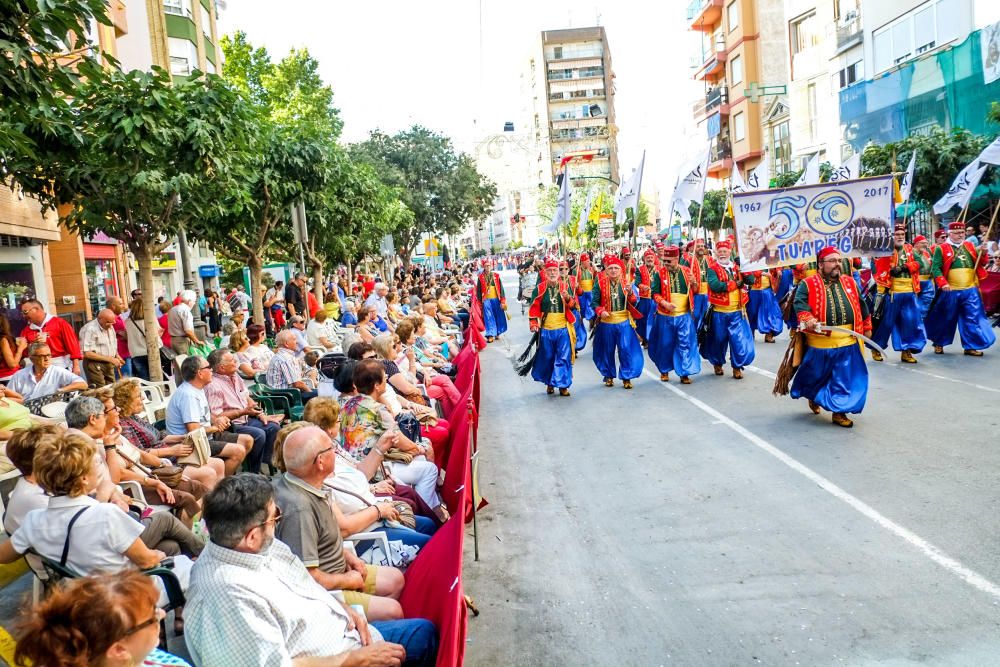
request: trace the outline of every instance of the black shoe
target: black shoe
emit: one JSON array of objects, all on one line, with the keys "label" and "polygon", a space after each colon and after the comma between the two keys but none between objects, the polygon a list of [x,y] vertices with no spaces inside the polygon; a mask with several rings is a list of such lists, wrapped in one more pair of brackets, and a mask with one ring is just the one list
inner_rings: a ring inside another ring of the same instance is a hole
[{"label": "black shoe", "polygon": [[554,387],[550,385],[546,387],[546,392],[549,396],[554,394]]}]

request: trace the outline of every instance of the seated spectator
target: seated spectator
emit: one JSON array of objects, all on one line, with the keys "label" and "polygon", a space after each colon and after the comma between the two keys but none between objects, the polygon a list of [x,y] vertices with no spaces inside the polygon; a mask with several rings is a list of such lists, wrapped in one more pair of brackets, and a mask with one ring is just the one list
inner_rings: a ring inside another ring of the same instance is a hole
[{"label": "seated spectator", "polygon": [[[131,380],[124,380],[113,385],[113,400],[119,411],[119,418],[123,436],[134,446],[150,453],[159,458],[173,461],[191,454],[193,447],[186,443],[184,435],[169,435],[162,433],[147,421],[142,393],[139,384]],[[185,464],[183,477],[199,483],[207,490],[211,490],[219,479],[225,475],[224,463],[221,459],[212,457],[205,465]]]},{"label": "seated spectator", "polygon": [[406,319],[397,326],[395,348],[397,365],[410,381],[422,379],[429,397],[442,402],[446,413],[450,414],[461,398],[461,394],[447,375],[437,372],[434,368],[434,364],[424,364],[418,357],[418,352],[421,358],[428,358],[415,348],[415,338],[412,320]]},{"label": "seated spectator", "polygon": [[370,306],[364,305],[358,311],[358,322],[356,330],[364,342],[370,343],[376,336],[381,334],[381,330],[375,324],[376,313]]},{"label": "seated spectator", "polygon": [[164,611],[157,605],[159,593],[152,578],[137,572],[127,571],[122,573],[86,577],[74,580],[56,589],[30,611],[30,615],[22,627],[15,651],[15,663],[57,667],[136,665],[189,667],[188,663],[158,649],[160,621],[164,618]]},{"label": "seated spectator", "polygon": [[167,407],[166,424],[168,435],[185,435],[200,428],[205,428],[209,441],[211,456],[223,460],[226,475],[236,474],[242,462],[253,446],[253,439],[248,435],[229,432],[230,420],[222,415],[212,415],[204,389],[212,380],[211,368],[206,360],[196,356],[189,356],[182,363],[180,372],[183,383],[171,394]]},{"label": "seated spectator", "polygon": [[211,540],[194,568],[187,608],[187,646],[196,665],[269,665],[322,664],[323,659],[339,658],[330,664],[386,665],[409,664],[429,667],[435,664],[438,643],[436,628],[424,619],[369,623],[346,605],[336,593],[332,595],[311,577],[304,565],[283,542],[274,539],[281,518],[271,484],[261,476],[241,475],[223,480],[205,499],[204,516]]},{"label": "seated spectator", "polygon": [[326,314],[328,319],[335,321],[339,319],[342,310],[340,301],[336,293],[332,290],[325,293],[324,298],[323,310]]},{"label": "seated spectator", "polygon": [[312,319],[306,327],[305,332],[308,346],[321,348],[327,351],[332,351],[338,347],[338,341],[332,337],[329,329],[326,324],[328,318],[326,311],[322,310],[316,313],[316,317]]},{"label": "seated spectator", "polygon": [[457,322],[462,329],[468,324],[468,314],[463,318],[449,298],[449,292],[445,287],[440,287],[435,290],[435,302],[438,311],[442,316],[446,317],[452,322]]},{"label": "seated spectator", "polygon": [[341,315],[340,322],[343,326],[352,328],[357,327],[358,323],[357,310],[356,306],[352,300],[345,300],[345,304]]},{"label": "seated spectator", "polygon": [[10,440],[15,430],[29,428],[37,423],[43,423],[40,418],[34,417],[26,407],[13,395],[7,395],[6,388],[0,385],[0,441]]},{"label": "seated spectator", "polygon": [[113,383],[116,379],[116,373],[126,364],[118,354],[117,337],[114,330],[114,326],[117,316],[112,310],[106,308],[100,311],[95,319],[85,324],[80,331],[80,343],[84,359],[84,367],[89,387],[99,387]]},{"label": "seated spectator", "polygon": [[[113,401],[113,388],[106,387],[85,392],[84,396],[97,399],[102,405],[104,428],[99,431],[97,415],[92,415],[84,422],[82,418],[86,411],[76,409],[67,419],[67,426],[81,431],[103,446],[103,453],[112,483],[118,484],[123,481],[135,481],[140,485],[143,495],[140,499],[149,505],[165,505],[174,509],[185,526],[190,529],[193,517],[200,512],[199,500],[206,491],[204,486],[189,479],[180,481],[173,489],[153,475],[149,471],[172,463],[136,447],[123,436],[119,418],[119,410]],[[90,402],[76,405],[92,405]]]},{"label": "seated spectator", "polygon": [[[266,346],[266,331],[264,327],[253,323],[247,328],[246,335],[247,343],[243,345],[242,338],[238,337],[236,343],[231,339],[229,348],[237,353],[237,358],[240,364],[240,371],[247,378],[254,378],[256,374],[266,372],[269,364],[274,355],[273,351]],[[238,349],[233,349],[235,344]]]},{"label": "seated spectator", "polygon": [[0,313],[0,378],[9,377],[21,368],[23,354],[28,347],[28,341],[23,337],[14,337],[12,333],[9,320],[5,314]]},{"label": "seated spectator", "polygon": [[318,389],[319,381],[319,374],[317,366],[320,357],[320,353],[314,350],[310,350],[303,355],[301,367],[303,380],[310,389],[314,390]]},{"label": "seated spectator", "polygon": [[427,300],[423,306],[423,321],[425,328],[424,334],[422,334],[426,341],[432,345],[440,346],[441,352],[447,359],[451,360],[457,355],[458,349],[457,342],[455,338],[446,334],[439,324],[436,318],[437,315],[436,304],[433,300]]},{"label": "seated spectator", "polygon": [[228,349],[217,349],[210,353],[207,360],[212,370],[212,379],[204,390],[208,401],[210,410],[213,415],[220,415],[230,420],[230,427],[238,434],[248,435],[253,441],[252,448],[246,461],[248,472],[260,473],[262,463],[271,461],[274,441],[284,416],[268,415],[257,405],[243,381],[237,375],[237,365],[236,356]]},{"label": "seated spectator", "polygon": [[[156,566],[167,556],[164,552],[149,548],[139,536],[145,531],[143,525],[114,505],[100,502],[89,495],[96,490],[99,480],[99,457],[95,455],[93,442],[84,435],[68,432],[58,437],[38,441],[33,461],[35,480],[50,497],[47,508],[29,511],[9,541],[0,544],[0,563],[11,563],[21,557],[30,549],[42,557],[59,563],[65,550],[72,520],[72,540],[66,554],[65,567],[81,576],[102,572],[117,572],[134,567],[142,569]],[[184,556],[175,556],[174,569],[183,590],[187,588],[191,561]],[[161,516],[171,516],[166,513],[156,513]],[[165,602],[165,594],[161,594],[161,600]]]},{"label": "seated spectator", "polygon": [[457,369],[444,357],[436,346],[430,344],[424,335],[426,330],[422,315],[411,316],[408,320],[412,325],[412,336],[409,340],[418,362],[423,366],[430,367],[447,375],[451,376],[455,374]]},{"label": "seated spectator", "polygon": [[8,395],[26,400],[38,398],[61,392],[79,391],[87,388],[87,382],[82,378],[63,368],[51,364],[52,354],[49,346],[45,343],[34,342],[28,349],[31,365],[16,372],[7,384]]},{"label": "seated spectator", "polygon": [[64,429],[55,425],[39,425],[34,427],[17,431],[7,443],[5,453],[21,474],[9,496],[3,518],[3,529],[11,536],[20,526],[28,512],[37,509],[45,509],[48,505],[48,496],[36,481],[33,468],[33,459],[37,444],[43,440],[58,438]]},{"label": "seated spectator", "polygon": [[299,361],[296,357],[297,339],[296,335],[288,330],[281,330],[276,337],[277,351],[267,368],[266,379],[268,386],[278,389],[298,389],[302,394],[302,401],[306,402],[316,396],[316,392],[310,389],[303,380]]},{"label": "seated spectator", "polygon": [[[332,474],[328,475],[326,483],[334,492],[334,511],[342,536],[346,538],[355,533],[375,531],[385,532],[391,540],[400,540],[405,544],[417,547],[424,546],[436,530],[436,521],[414,513],[415,527],[409,528],[398,523],[399,515],[395,508],[391,506],[396,485],[391,478],[369,485],[370,477],[360,463],[347,456],[339,445],[339,406],[335,400],[328,398],[317,398],[309,404],[311,408],[322,401],[322,405],[309,411],[313,419],[321,411],[325,413],[321,419],[327,426],[315,425],[321,428],[336,448]],[[383,437],[386,442],[377,444],[363,462],[374,458],[379,460],[392,445],[392,440]],[[369,509],[374,503],[390,503],[390,508],[382,508],[381,519],[373,521]],[[375,494],[378,490],[385,493],[380,497]]]},{"label": "seated spectator", "polygon": [[301,356],[308,346],[308,342],[305,332],[306,323],[305,318],[300,315],[295,315],[290,318],[288,331],[295,335],[296,345],[295,352],[296,356]]},{"label": "seated spectator", "polygon": [[[378,400],[387,387],[384,369],[381,363],[374,359],[366,359],[357,363],[353,370],[353,383],[356,393],[343,403],[340,419],[343,446],[348,455],[356,461],[363,460],[385,432],[398,429],[394,419]],[[437,467],[432,461],[433,451],[430,447],[417,443],[400,433],[394,448],[413,457],[410,462],[394,461],[386,462],[393,477],[413,486],[442,522],[447,519],[448,514],[437,492]]]},{"label": "seated spectator", "polygon": [[[329,437],[319,428],[311,426],[296,430],[285,439],[283,451],[286,472],[273,480],[274,500],[282,514],[282,523],[276,526],[276,537],[287,545],[303,562],[312,577],[326,589],[343,591],[345,603],[363,605],[366,618],[373,620],[392,620],[402,618],[402,610],[397,600],[404,586],[402,572],[395,568],[368,565],[343,547],[343,537],[332,492],[324,487],[324,480],[333,473],[335,447]],[[355,516],[349,524],[358,531],[390,514],[392,507],[379,503],[367,510],[367,516]]]}]

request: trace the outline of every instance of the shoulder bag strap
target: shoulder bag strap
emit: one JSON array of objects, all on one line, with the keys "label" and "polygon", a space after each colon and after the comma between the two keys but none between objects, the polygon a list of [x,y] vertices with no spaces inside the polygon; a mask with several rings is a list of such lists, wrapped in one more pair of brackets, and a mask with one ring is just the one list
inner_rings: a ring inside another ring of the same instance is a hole
[{"label": "shoulder bag strap", "polygon": [[68,524],[67,528],[67,532],[60,560],[60,566],[65,567],[68,557],[70,542],[72,528],[78,519],[89,507],[89,506],[82,508],[73,515]]}]

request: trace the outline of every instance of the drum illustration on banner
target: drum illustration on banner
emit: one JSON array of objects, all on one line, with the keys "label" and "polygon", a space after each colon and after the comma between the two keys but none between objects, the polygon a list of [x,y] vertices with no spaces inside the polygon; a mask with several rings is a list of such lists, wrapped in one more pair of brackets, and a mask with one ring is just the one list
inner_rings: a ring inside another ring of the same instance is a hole
[{"label": "drum illustration on banner", "polygon": [[885,176],[755,192],[734,193],[733,204],[741,267],[745,272],[812,261],[821,248],[835,245],[847,257],[876,257],[889,254],[891,250],[894,209],[892,176]]}]

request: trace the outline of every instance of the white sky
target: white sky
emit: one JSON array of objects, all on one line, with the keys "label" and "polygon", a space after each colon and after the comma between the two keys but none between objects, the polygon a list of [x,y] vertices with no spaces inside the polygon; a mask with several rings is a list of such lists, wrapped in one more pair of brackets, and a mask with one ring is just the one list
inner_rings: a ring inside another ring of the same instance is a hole
[{"label": "white sky", "polygon": [[[348,3],[314,0],[228,0],[228,8],[220,12],[220,29],[224,34],[243,29],[253,45],[266,47],[274,60],[279,60],[292,48],[306,47],[320,63],[322,77],[332,86],[344,123],[344,141],[360,141],[375,127],[391,133],[418,123],[452,137],[458,149],[471,153],[486,132],[501,132],[504,120],[518,120],[524,102],[520,97],[520,75],[525,72],[531,47],[538,44],[541,30],[603,25],[608,35],[615,80],[620,163],[623,179],[634,169],[644,148],[648,151],[643,193],[659,189],[662,203],[668,199],[679,165],[705,146],[694,130],[690,104],[702,92],[702,85],[690,79],[689,61],[697,46],[697,37],[686,30],[686,0],[596,2],[556,0],[425,0],[414,2],[375,0]],[[480,7],[483,15],[480,52]]]}]

